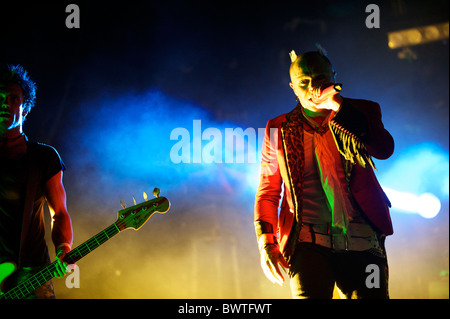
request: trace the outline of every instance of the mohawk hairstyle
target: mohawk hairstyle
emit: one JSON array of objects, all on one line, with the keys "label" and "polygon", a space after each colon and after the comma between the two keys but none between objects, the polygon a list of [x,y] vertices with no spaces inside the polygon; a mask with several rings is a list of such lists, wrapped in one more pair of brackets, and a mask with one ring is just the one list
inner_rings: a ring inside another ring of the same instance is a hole
[{"label": "mohawk hairstyle", "polygon": [[299,55],[296,54],[294,50],[292,50],[289,54],[291,58],[290,73],[294,70],[296,64],[297,65],[298,63],[298,59],[303,58],[309,58],[313,56],[319,56],[325,60],[330,66],[334,77],[336,77],[336,73],[331,62],[328,58],[327,56],[327,52],[320,44],[316,43],[315,45],[317,49],[317,51],[311,51],[302,53]]},{"label": "mohawk hairstyle", "polygon": [[31,79],[27,71],[20,65],[14,65],[10,64],[5,66],[0,67],[0,85],[16,84],[20,86],[23,92],[24,100],[24,109],[26,110],[27,114],[35,104],[36,94],[37,87],[35,82]]}]

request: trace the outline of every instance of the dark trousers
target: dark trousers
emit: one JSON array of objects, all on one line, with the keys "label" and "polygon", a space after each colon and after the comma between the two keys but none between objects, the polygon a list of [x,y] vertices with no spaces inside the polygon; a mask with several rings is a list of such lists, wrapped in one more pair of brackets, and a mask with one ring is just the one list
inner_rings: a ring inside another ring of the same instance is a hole
[{"label": "dark trousers", "polygon": [[329,248],[309,243],[298,243],[294,253],[291,259],[290,270],[290,283],[293,298],[312,299],[332,299],[335,284],[347,298],[368,299],[388,299],[388,267],[386,257],[381,256],[368,251],[359,252],[357,251],[335,251]]}]

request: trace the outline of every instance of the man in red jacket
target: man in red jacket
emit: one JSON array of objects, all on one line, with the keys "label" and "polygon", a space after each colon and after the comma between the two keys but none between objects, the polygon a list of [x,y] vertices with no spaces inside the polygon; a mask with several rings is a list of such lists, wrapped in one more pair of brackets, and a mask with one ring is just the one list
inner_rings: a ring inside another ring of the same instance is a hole
[{"label": "man in red jacket", "polygon": [[[335,72],[329,60],[319,48],[319,51],[307,52],[298,56],[291,51],[290,85],[297,97],[298,104],[291,112],[278,116],[267,123],[261,162],[261,178],[255,201],[255,226],[261,257],[261,265],[268,279],[281,285],[285,282],[279,265],[289,269],[291,290],[294,298],[332,298],[335,284],[347,298],[388,298],[388,268],[384,243],[385,237],[393,233],[389,210],[390,204],[374,174],[372,156],[379,159],[386,159],[392,155],[394,148],[393,138],[382,123],[380,107],[376,102],[344,98],[337,93],[340,88],[335,83]],[[283,197],[280,205],[281,193]]]}]

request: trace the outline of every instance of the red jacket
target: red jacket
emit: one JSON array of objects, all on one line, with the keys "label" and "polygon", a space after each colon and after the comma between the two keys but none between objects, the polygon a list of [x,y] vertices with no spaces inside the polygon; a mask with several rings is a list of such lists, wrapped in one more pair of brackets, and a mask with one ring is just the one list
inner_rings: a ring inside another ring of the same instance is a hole
[{"label": "red jacket", "polygon": [[[294,175],[301,175],[297,168],[302,165],[289,166],[287,162],[301,161],[302,154],[294,154],[302,151],[293,152],[286,146],[288,141],[294,144],[301,144],[295,124],[291,126],[291,131],[285,129],[290,125],[297,106],[292,112],[281,115],[267,122],[265,137],[263,143],[260,184],[255,198],[255,222],[256,232],[258,236],[262,233],[278,233],[278,241],[280,245],[280,251],[288,258],[292,252],[301,226],[301,203],[299,204],[301,188]],[[342,133],[334,133],[338,149],[342,151],[342,140],[346,134],[357,137],[367,152],[367,156],[370,161],[370,156],[380,159],[386,159],[392,155],[394,148],[394,142],[392,137],[382,124],[380,107],[377,103],[369,101],[344,98],[342,105],[331,121],[333,129]],[[349,184],[351,193],[363,212],[374,227],[382,235],[391,235],[393,230],[389,212],[390,203],[379,184],[372,169],[368,164],[365,168],[359,164],[351,165]],[[282,190],[284,194],[280,205]]]}]

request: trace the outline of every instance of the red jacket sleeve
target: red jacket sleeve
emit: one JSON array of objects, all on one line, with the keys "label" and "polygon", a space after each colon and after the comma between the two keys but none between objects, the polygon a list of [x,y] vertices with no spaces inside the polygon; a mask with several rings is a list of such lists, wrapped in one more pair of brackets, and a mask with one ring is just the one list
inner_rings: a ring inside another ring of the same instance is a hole
[{"label": "red jacket sleeve", "polygon": [[357,163],[363,167],[371,166],[376,168],[372,158],[385,159],[391,156],[394,150],[394,141],[389,132],[385,129],[381,119],[381,112],[380,107],[377,103],[370,101],[345,98],[339,109],[329,123],[331,131],[335,140],[337,148],[344,158],[354,164]]},{"label": "red jacket sleeve", "polygon": [[273,124],[273,119],[267,123],[266,127],[265,136],[263,141],[261,167],[260,179],[260,183],[256,194],[254,216],[256,234],[258,238],[263,233],[271,233],[275,234],[278,226],[278,209],[281,196],[282,182],[282,178],[280,172],[277,154],[278,150],[279,134],[279,128]]}]

